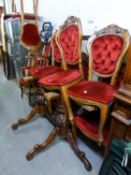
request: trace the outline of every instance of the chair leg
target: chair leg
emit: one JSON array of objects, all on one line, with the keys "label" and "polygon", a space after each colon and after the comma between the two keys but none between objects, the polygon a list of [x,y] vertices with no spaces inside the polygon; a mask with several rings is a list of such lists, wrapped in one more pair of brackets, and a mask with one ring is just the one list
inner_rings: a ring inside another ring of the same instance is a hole
[{"label": "chair leg", "polygon": [[60,130],[60,129],[56,127],[54,128],[53,129],[46,140],[41,144],[36,144],[33,149],[26,154],[26,156],[27,160],[31,160],[34,156],[36,154],[39,152],[40,152],[45,149],[48,145],[52,143],[59,134]]},{"label": "chair leg", "polygon": [[19,126],[24,124],[31,120],[38,112],[38,107],[34,107],[36,108],[33,108],[29,114],[24,118],[18,119],[18,121],[13,124],[11,125],[13,126],[11,126],[13,130],[17,129],[18,127]]},{"label": "chair leg", "polygon": [[100,118],[99,131],[99,143],[101,146],[101,142],[102,144],[104,138],[103,137],[103,131],[107,117],[107,112],[108,114],[109,109],[108,105],[102,105],[100,114]]},{"label": "chair leg", "polygon": [[79,159],[83,162],[85,167],[88,171],[92,169],[91,165],[89,161],[86,157],[84,152],[80,151],[77,145],[72,133],[71,130],[68,129],[66,133],[66,137],[72,148],[75,153]]},{"label": "chair leg", "polygon": [[62,95],[63,103],[66,109],[68,115],[67,116],[67,121],[68,119],[71,125],[72,132],[75,140],[76,140],[76,136],[77,138],[76,133],[76,128],[74,122],[74,117],[70,102],[68,94],[67,87],[63,87],[65,86],[61,87],[61,93]]}]

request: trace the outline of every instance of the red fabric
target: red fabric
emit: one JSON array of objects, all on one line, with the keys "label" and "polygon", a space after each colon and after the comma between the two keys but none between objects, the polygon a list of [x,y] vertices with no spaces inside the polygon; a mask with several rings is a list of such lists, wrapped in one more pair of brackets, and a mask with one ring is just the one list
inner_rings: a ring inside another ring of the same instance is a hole
[{"label": "red fabric", "polygon": [[113,99],[114,94],[117,92],[117,89],[113,88],[109,85],[105,83],[94,81],[83,81],[79,83],[72,87],[68,89],[69,93],[69,95],[71,95],[75,97],[77,97],[81,99],[88,100],[90,100],[98,102],[107,104],[111,102]]},{"label": "red fabric", "polygon": [[[98,129],[99,125],[98,127],[99,121],[97,120],[88,120],[88,116],[87,118],[85,118],[81,116],[75,116],[75,120],[76,126],[82,130],[86,133],[91,136],[97,140],[98,140],[99,136],[98,138]],[[103,137],[104,135],[104,144],[107,144],[109,140],[109,133],[108,128],[104,128]]]},{"label": "red fabric", "polygon": [[60,67],[56,66],[36,66],[34,67],[29,69],[29,73],[33,76],[37,78],[40,78],[45,77],[56,72],[60,71]]},{"label": "red fabric", "polygon": [[92,53],[93,65],[93,69],[97,72],[103,74],[108,74],[113,73],[114,70],[119,56],[121,53],[123,46],[124,43],[122,38],[120,36],[116,35],[104,35],[106,36],[101,36],[95,39],[92,44]]},{"label": "red fabric", "polygon": [[30,24],[28,23],[24,25],[23,28],[23,33],[21,38],[22,42],[23,42],[28,45],[32,46],[36,46],[40,43],[41,39],[36,25],[34,24]]},{"label": "red fabric", "polygon": [[40,83],[44,85],[51,86],[60,86],[65,85],[81,77],[81,74],[78,70],[72,69],[69,70],[61,71],[53,74],[47,77],[40,79],[39,82]]},{"label": "red fabric", "polygon": [[79,31],[77,26],[75,25],[70,25],[70,26],[66,28],[61,32],[60,37],[60,44],[62,48],[64,53],[64,57],[65,61],[67,61],[69,63],[73,63],[77,61],[78,61],[79,57],[78,51],[79,37]]},{"label": "red fabric", "polygon": [[53,51],[54,56],[53,54],[55,60],[59,62],[61,61],[61,55],[58,47],[55,40],[55,34],[52,39],[52,43]]},{"label": "red fabric", "polygon": [[24,79],[23,78],[19,78],[19,83],[20,85],[24,85],[25,83]]}]

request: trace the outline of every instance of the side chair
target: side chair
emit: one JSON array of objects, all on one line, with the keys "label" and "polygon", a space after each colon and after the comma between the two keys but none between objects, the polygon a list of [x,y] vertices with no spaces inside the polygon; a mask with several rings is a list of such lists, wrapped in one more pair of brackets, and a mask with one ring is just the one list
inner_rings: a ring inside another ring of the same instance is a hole
[{"label": "side chair", "polygon": [[19,40],[21,45],[28,50],[27,61],[27,66],[21,67],[22,77],[23,78],[19,78],[19,84],[21,91],[21,95],[23,95],[23,92],[27,92],[28,94],[28,91],[32,85],[32,83],[33,77],[29,75],[29,71],[30,67],[34,67],[36,64],[36,59],[34,55],[38,55],[42,49],[42,44],[38,27],[38,17],[37,13],[38,7],[38,0],[35,1],[33,0],[34,18],[34,20],[31,19],[31,20],[27,22],[25,18],[24,9],[24,5],[23,0],[20,1],[21,9],[21,20],[20,35]]},{"label": "side chair", "polygon": [[[68,89],[68,96],[82,108],[88,111],[98,110],[101,116],[92,116],[90,111],[88,116],[76,115],[74,117],[76,127],[87,137],[100,144],[108,145],[108,132],[105,127],[106,122],[109,117],[110,113],[110,108],[112,104],[114,99],[114,94],[118,91],[117,81],[121,66],[128,48],[129,44],[129,34],[127,30],[123,29],[118,26],[112,24],[97,32],[92,36],[89,39],[87,43],[87,51],[89,55],[89,63],[88,80],[84,80],[76,84]],[[72,112],[71,115],[72,117]]]},{"label": "side chair", "polygon": [[61,96],[61,100],[62,104],[58,105],[55,109],[50,118],[54,118],[54,128],[47,138],[42,144],[36,144],[32,150],[28,152],[26,156],[28,160],[31,160],[34,156],[37,153],[41,151],[46,148],[49,144],[51,144],[56,137],[57,136],[62,136],[66,138],[70,144],[73,150],[78,157],[83,163],[85,166],[86,170],[91,170],[91,165],[84,153],[85,152],[80,151],[76,143],[75,129],[73,121],[73,114],[70,109],[69,106],[70,101],[69,100],[67,96],[67,89],[82,80],[84,76],[83,75],[83,71],[81,55],[81,49],[82,33],[80,19],[76,17],[70,15],[64,23],[59,29],[57,33],[57,39],[56,41],[60,51],[62,60],[62,70],[46,77],[40,79],[39,82],[40,86],[44,89],[50,90],[52,92],[57,91],[55,90],[60,91],[59,92]]}]

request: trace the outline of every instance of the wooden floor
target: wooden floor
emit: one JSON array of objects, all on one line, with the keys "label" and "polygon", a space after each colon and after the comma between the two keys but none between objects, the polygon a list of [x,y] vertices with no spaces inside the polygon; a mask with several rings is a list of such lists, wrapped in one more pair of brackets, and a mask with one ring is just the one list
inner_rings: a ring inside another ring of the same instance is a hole
[{"label": "wooden floor", "polygon": [[[86,171],[83,165],[80,161],[75,155],[69,145],[65,140],[61,138],[57,138],[53,144],[48,148],[44,151],[36,156],[35,156],[33,160],[29,161],[26,160],[25,155],[36,143],[41,143],[47,137],[53,126],[47,119],[41,116],[37,116],[33,121],[19,128],[15,132],[10,128],[11,124],[19,118],[26,115],[30,110],[27,102],[27,98],[25,96],[22,100],[20,96],[20,91],[16,81],[10,80],[9,82],[5,77],[3,73],[3,69],[0,64],[0,175],[89,175],[98,175],[98,174],[103,158],[99,150],[98,151],[94,150],[92,145],[87,142],[83,142],[79,137],[78,144],[80,149],[85,152],[88,158],[91,162],[93,168],[91,172]],[[96,143],[91,143],[94,145]]]}]

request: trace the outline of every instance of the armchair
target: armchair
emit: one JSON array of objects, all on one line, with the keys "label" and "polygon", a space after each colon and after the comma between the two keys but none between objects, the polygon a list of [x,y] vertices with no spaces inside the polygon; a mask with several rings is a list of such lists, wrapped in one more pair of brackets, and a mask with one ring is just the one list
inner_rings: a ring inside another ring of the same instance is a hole
[{"label": "armchair", "polygon": [[[59,98],[59,94],[54,92],[55,93],[46,93],[40,90],[39,86],[38,81],[40,78],[49,76],[49,75],[61,70],[61,60],[60,53],[58,47],[56,43],[56,36],[57,32],[56,31],[52,37],[51,41],[52,59],[52,65],[42,66],[35,66],[29,69],[29,75],[31,75],[32,79],[30,81],[34,87],[34,91],[33,98],[38,95],[38,96],[42,96],[43,101],[39,103],[40,102],[36,101],[30,113],[24,118],[18,119],[18,121],[12,124],[12,129],[17,129],[18,127],[19,126],[24,124],[28,122],[38,113],[43,113],[43,112],[45,108],[43,107],[45,99],[48,104],[48,110],[51,111],[51,101]],[[43,98],[43,94],[44,93],[44,96]]]},{"label": "armchair", "polygon": [[[22,78],[19,79],[19,83],[21,90],[22,96],[24,91],[25,92],[29,90],[32,85],[32,81],[33,77],[29,75],[29,71],[30,67],[34,67],[36,64],[36,54],[37,56],[42,48],[42,44],[38,28],[38,18],[37,14],[38,0],[35,1],[33,0],[34,14],[34,18],[32,21],[32,17],[31,18],[30,22],[26,22],[24,12],[24,7],[23,0],[21,0],[21,27],[19,40],[21,45],[28,50],[27,61],[27,66],[25,66],[21,68],[22,74]],[[33,15],[28,15],[31,16]]]},{"label": "armchair", "polygon": [[87,43],[87,51],[89,55],[89,62],[88,81],[84,80],[69,88],[68,93],[69,97],[83,108],[89,111],[100,109],[100,117],[96,122],[96,118],[92,118],[95,116],[89,116],[83,117],[80,115],[75,115],[75,125],[81,130],[84,135],[97,142],[104,145],[108,144],[108,134],[105,129],[105,124],[108,118],[110,106],[113,103],[114,95],[117,91],[118,87],[116,87],[116,84],[121,65],[128,47],[129,43],[129,35],[128,31],[114,25],[111,25],[96,33],[95,35],[91,36]]}]

